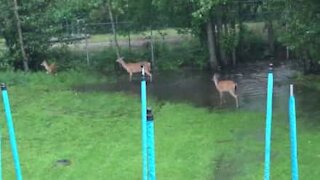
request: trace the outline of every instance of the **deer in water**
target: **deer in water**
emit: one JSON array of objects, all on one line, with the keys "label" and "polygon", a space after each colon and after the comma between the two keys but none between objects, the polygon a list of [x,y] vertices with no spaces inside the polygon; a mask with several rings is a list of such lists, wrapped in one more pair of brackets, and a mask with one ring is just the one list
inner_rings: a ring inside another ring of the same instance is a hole
[{"label": "deer in water", "polygon": [[228,92],[230,95],[234,97],[236,102],[236,106],[237,108],[239,107],[238,102],[238,97],[235,92],[237,88],[237,83],[231,80],[218,80],[218,74],[215,73],[212,79],[220,96],[220,105],[222,105],[223,95],[224,92]]},{"label": "deer in water", "polygon": [[133,73],[138,73],[142,71],[142,67],[143,65],[146,74],[150,77],[150,81],[152,81],[152,74],[150,73],[151,71],[151,63],[146,61],[144,61],[133,63],[126,63],[123,59],[125,58],[121,57],[116,60],[116,62],[118,62],[129,74],[129,79],[131,82]]},{"label": "deer in water", "polygon": [[55,63],[53,63],[49,65],[45,59],[40,65],[44,67],[46,70],[48,75],[49,74],[55,74],[57,70],[57,67]]}]

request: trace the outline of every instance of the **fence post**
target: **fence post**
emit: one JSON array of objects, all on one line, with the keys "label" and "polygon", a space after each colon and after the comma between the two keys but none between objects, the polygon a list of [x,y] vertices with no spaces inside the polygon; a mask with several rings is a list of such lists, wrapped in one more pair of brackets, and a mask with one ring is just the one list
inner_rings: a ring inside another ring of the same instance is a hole
[{"label": "fence post", "polygon": [[4,107],[9,133],[10,142],[14,160],[15,168],[17,179],[18,180],[22,180],[22,176],[19,159],[17,145],[15,137],[14,127],[12,119],[10,107],[8,95],[6,86],[3,82],[1,85],[2,96],[3,96]]},{"label": "fence post", "polygon": [[155,64],[154,49],[153,35],[153,31],[151,26],[150,33],[150,46],[151,50],[150,48],[151,52],[151,58],[152,64],[155,68],[156,67]]},{"label": "fence post", "polygon": [[269,180],[270,178],[270,163],[271,145],[271,137],[272,119],[272,105],[273,87],[273,73],[272,64],[270,64],[269,67],[268,76],[267,91],[266,118],[266,122],[265,141],[265,157],[264,176],[264,180]]},{"label": "fence post", "polygon": [[295,98],[293,92],[293,86],[291,83],[290,88],[289,107],[289,115],[290,131],[290,135],[291,153],[291,166],[292,176],[292,180],[297,180],[299,179],[298,172],[298,160],[297,145],[296,126],[296,121],[295,102]]},{"label": "fence post", "polygon": [[90,66],[89,52],[88,45],[88,40],[89,36],[88,38],[87,24],[85,24],[85,43],[86,55],[87,65]]},{"label": "fence post", "polygon": [[154,120],[151,108],[148,108],[147,111],[147,137],[148,145],[147,143],[148,149],[148,175],[149,179],[147,180],[156,180],[155,163],[155,150],[154,145],[155,147],[154,138]]}]

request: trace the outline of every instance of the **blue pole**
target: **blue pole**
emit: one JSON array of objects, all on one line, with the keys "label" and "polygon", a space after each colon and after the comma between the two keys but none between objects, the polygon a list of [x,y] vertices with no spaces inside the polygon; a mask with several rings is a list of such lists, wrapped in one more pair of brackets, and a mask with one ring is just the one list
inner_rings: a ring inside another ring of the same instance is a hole
[{"label": "blue pole", "polygon": [[149,107],[147,110],[147,131],[148,149],[148,175],[149,179],[147,180],[156,180],[155,163],[155,150],[154,145],[155,147],[154,138],[154,120],[153,116],[152,111]]},{"label": "blue pole", "polygon": [[292,176],[292,180],[297,180],[299,179],[298,172],[298,160],[297,145],[296,126],[296,121],[295,102],[295,98],[293,92],[293,85],[290,85],[290,89],[289,106],[289,113],[290,129],[290,133],[291,151],[291,162]]},{"label": "blue pole", "polygon": [[142,162],[143,180],[147,180],[147,171],[148,173],[147,166],[147,129],[146,125],[147,117],[147,106],[146,87],[146,78],[144,70],[144,67],[140,67],[142,68],[141,85],[141,110],[142,118],[141,116],[142,132]]},{"label": "blue pole", "polygon": [[0,180],[2,180],[2,141],[1,128],[0,131]]},{"label": "blue pole", "polygon": [[8,96],[7,89],[4,83],[2,83],[1,86],[2,94],[3,98],[4,106],[7,122],[7,126],[8,126],[10,142],[14,160],[15,169],[17,178],[15,179],[19,180],[22,180],[22,176],[19,159],[18,153],[16,140],[15,137],[14,127],[12,119],[10,107],[9,100]]},{"label": "blue pole", "polygon": [[269,69],[268,75],[267,94],[267,98],[266,117],[266,122],[265,141],[265,157],[264,176],[264,180],[269,180],[270,178],[270,163],[271,145],[271,136],[272,118],[272,104],[273,86],[273,81],[272,64],[270,64]]}]

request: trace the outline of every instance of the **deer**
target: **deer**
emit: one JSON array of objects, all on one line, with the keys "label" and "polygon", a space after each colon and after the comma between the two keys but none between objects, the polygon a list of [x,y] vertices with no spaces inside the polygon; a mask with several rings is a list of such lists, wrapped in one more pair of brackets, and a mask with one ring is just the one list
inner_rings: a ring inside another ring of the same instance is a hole
[{"label": "deer", "polygon": [[49,74],[56,74],[57,68],[56,64],[54,63],[53,63],[49,65],[45,59],[40,65],[44,67],[46,70],[48,75]]},{"label": "deer", "polygon": [[235,98],[236,104],[237,109],[239,106],[238,101],[238,97],[235,92],[236,92],[237,87],[237,83],[231,80],[220,80],[219,82],[218,77],[219,75],[215,73],[213,76],[212,80],[214,83],[216,88],[219,93],[220,97],[220,106],[222,105],[223,95],[223,93],[227,92],[232,96]]},{"label": "deer", "polygon": [[129,79],[130,83],[132,81],[132,77],[133,73],[137,73],[142,72],[142,67],[144,67],[144,70],[146,74],[150,77],[150,81],[152,81],[152,74],[150,73],[151,71],[151,63],[146,61],[142,61],[134,63],[127,63],[125,62],[123,57],[121,57],[116,60],[129,74]]}]

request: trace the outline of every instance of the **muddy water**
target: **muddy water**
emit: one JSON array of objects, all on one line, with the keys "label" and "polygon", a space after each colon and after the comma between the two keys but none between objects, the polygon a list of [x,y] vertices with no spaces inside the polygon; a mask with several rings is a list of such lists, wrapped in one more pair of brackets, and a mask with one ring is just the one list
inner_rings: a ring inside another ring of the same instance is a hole
[{"label": "muddy water", "polygon": [[[147,90],[148,96],[161,100],[177,102],[183,102],[191,104],[198,107],[215,108],[222,108],[235,109],[235,101],[232,96],[226,93],[224,96],[226,102],[220,107],[219,95],[212,81],[212,72],[189,70],[188,71],[174,72],[154,72],[153,77],[153,82],[148,81]],[[238,85],[237,92],[239,99],[240,108],[252,111],[265,111],[266,101],[266,97],[267,77],[268,67],[267,63],[260,63],[262,64],[247,65],[237,68],[237,69],[227,73],[221,72],[220,80],[231,79],[237,82]],[[276,111],[287,112],[288,107],[289,87],[292,77],[297,71],[293,70],[289,65],[284,65],[274,66],[274,93],[273,106]],[[117,79],[116,83],[108,84],[99,84],[81,85],[74,88],[78,91],[88,92],[95,91],[102,91],[106,92],[110,91],[117,92],[123,92],[135,94],[140,94],[140,75],[134,75],[132,82],[128,82],[128,74],[123,71]],[[317,92],[303,87],[296,87],[297,101],[302,104],[306,103],[306,110],[314,111],[313,107],[319,106],[319,101],[315,100],[311,106],[309,102],[304,100],[303,97],[317,95]]]}]

